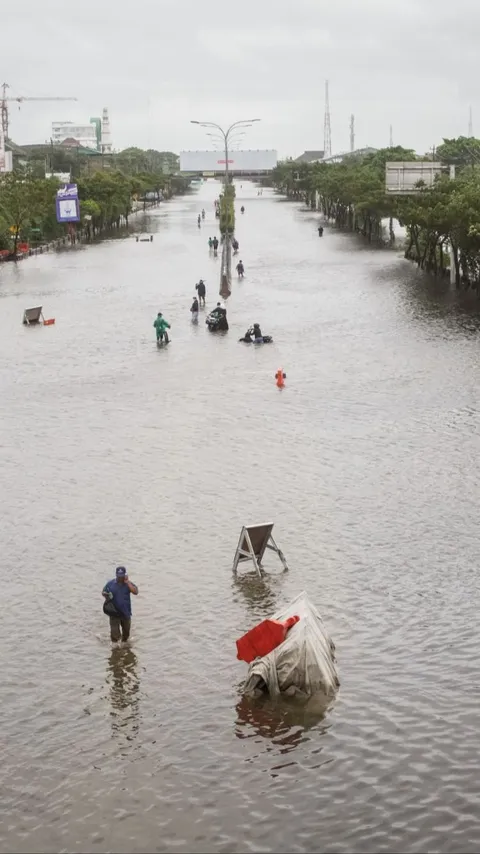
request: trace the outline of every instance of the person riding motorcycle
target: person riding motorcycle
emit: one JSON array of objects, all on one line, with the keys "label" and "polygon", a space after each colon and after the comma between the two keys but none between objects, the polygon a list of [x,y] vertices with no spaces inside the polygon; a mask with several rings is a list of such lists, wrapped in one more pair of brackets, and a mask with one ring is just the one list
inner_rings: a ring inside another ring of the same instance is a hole
[{"label": "person riding motorcycle", "polygon": [[227,312],[225,307],[221,303],[217,303],[215,309],[210,313],[206,319],[206,323],[211,331],[227,331],[229,327],[227,319]]},{"label": "person riding motorcycle", "polygon": [[248,328],[243,337],[238,340],[241,342],[246,343],[265,344],[272,343],[273,339],[270,335],[263,335],[259,324],[255,323]]},{"label": "person riding motorcycle", "polygon": [[261,330],[261,329],[258,323],[254,323],[253,326],[253,337],[255,341],[263,341],[263,336]]}]

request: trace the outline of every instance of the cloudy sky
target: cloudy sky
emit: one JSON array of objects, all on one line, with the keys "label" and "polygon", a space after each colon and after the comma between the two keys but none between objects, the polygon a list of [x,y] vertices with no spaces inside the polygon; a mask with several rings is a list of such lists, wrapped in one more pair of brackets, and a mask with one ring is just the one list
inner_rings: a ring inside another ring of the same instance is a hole
[{"label": "cloudy sky", "polygon": [[78,97],[78,103],[28,103],[11,106],[11,137],[18,143],[41,142],[50,137],[52,120],[87,120],[109,107],[114,147],[138,146],[172,150],[208,148],[209,143],[202,130],[188,123],[190,119],[211,120],[225,125],[240,118],[260,117],[263,121],[249,130],[243,147],[276,148],[281,156],[323,147],[324,81],[329,78],[333,152],[348,149],[350,113],[355,113],[356,146],[388,146],[390,124],[395,142],[425,152],[445,136],[467,135],[470,104],[473,110],[474,133],[480,134],[480,98],[477,94],[480,33],[480,5],[474,0],[329,0],[244,0],[240,3],[211,0],[136,0],[132,2],[86,0],[70,5],[61,0],[24,0],[20,10],[10,2],[2,8],[1,82],[9,82],[11,96],[69,95]]}]

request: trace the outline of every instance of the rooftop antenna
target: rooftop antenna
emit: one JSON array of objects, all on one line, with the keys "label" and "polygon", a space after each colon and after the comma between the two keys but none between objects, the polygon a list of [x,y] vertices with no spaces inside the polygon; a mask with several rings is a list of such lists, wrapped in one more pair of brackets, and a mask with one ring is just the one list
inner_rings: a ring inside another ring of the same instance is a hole
[{"label": "rooftop antenna", "polygon": [[472,108],[470,105],[469,112],[468,137],[473,139],[473,123]]},{"label": "rooftop antenna", "polygon": [[355,147],[355,118],[353,114],[352,114],[350,118],[350,152],[354,153]]},{"label": "rooftop antenna", "polygon": [[332,153],[331,138],[331,124],[330,119],[329,96],[329,83],[327,79],[325,82],[325,103],[324,126],[324,159],[330,158]]},{"label": "rooftop antenna", "polygon": [[393,128],[391,124],[390,123],[389,132],[389,147],[392,148],[394,147],[393,136]]}]

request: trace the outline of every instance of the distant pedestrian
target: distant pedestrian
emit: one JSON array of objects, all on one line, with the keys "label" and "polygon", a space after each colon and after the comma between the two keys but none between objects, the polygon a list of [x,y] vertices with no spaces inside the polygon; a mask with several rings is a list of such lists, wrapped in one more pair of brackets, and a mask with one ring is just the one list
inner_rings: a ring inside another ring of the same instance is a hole
[{"label": "distant pedestrian", "polygon": [[319,237],[322,237],[323,235],[324,229],[321,225],[320,227],[319,225],[318,230]]},{"label": "distant pedestrian", "polygon": [[196,295],[193,299],[192,305],[190,309],[192,322],[194,323],[198,323],[199,302],[197,298]]},{"label": "distant pedestrian", "polygon": [[238,264],[236,266],[237,273],[240,278],[243,278],[244,276],[244,266],[242,261],[240,260]]},{"label": "distant pedestrian", "polygon": [[125,643],[130,636],[132,611],[131,606],[131,594],[138,595],[138,588],[134,583],[130,581],[125,567],[121,566],[116,567],[115,578],[105,584],[101,594],[105,597],[104,609],[105,613],[109,616],[111,637],[112,642],[116,643],[122,639]]},{"label": "distant pedestrian", "polygon": [[209,237],[208,242],[209,249],[211,250],[213,246],[213,241],[211,237]]},{"label": "distant pedestrian", "polygon": [[206,306],[205,305],[206,287],[204,281],[201,279],[195,287],[198,295],[200,305]]},{"label": "distant pedestrian", "polygon": [[214,257],[215,256],[217,256],[219,243],[218,238],[215,236],[213,240]]}]

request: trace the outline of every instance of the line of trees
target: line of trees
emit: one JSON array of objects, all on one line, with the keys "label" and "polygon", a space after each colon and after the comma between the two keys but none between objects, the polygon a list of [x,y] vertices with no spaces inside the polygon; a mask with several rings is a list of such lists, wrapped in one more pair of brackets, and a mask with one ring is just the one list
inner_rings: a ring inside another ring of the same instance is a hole
[{"label": "line of trees", "polygon": [[232,182],[229,182],[225,188],[223,193],[219,195],[220,209],[220,217],[219,226],[221,234],[226,234],[233,235],[235,228],[235,210],[234,206],[235,194],[235,188]]},{"label": "line of trees", "polygon": [[405,255],[422,269],[440,276],[448,272],[451,248],[457,287],[480,289],[480,154],[480,140],[461,137],[453,140],[446,138],[433,157],[445,165],[455,165],[455,179],[449,177],[448,170],[437,178],[432,189],[419,185],[416,195],[395,197],[385,194],[385,164],[389,161],[431,160],[431,157],[418,158],[414,151],[400,147],[383,149],[362,157],[348,156],[340,163],[306,164],[288,160],[278,164],[272,175],[273,186],[289,197],[303,200],[313,208],[319,206],[325,216],[339,227],[361,233],[369,242],[385,241],[387,224],[390,244],[395,240],[393,225],[395,219],[406,228]]},{"label": "line of trees", "polygon": [[[72,236],[91,238],[105,231],[127,223],[134,206],[148,199],[152,201],[185,192],[189,185],[189,180],[179,175],[169,174],[164,170],[150,171],[139,168],[152,160],[145,160],[137,154],[141,151],[136,148],[133,158],[131,149],[123,163],[124,169],[84,170],[75,180],[79,191],[81,222],[73,226]],[[34,245],[48,242],[65,235],[65,225],[56,222],[55,199],[59,184],[58,179],[37,177],[34,170],[22,169],[0,175],[0,249],[9,250],[12,257],[16,257],[18,244],[24,242]]]}]

